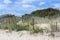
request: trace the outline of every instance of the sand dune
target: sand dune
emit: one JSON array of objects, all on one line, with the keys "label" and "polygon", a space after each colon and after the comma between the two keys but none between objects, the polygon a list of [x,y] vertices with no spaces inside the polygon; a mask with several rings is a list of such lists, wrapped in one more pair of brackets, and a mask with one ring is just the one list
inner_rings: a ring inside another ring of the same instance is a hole
[{"label": "sand dune", "polygon": [[53,37],[55,38],[47,36],[46,34],[42,35],[40,33],[36,34],[32,34],[32,35],[27,31],[18,31],[20,32],[12,31],[11,33],[6,30],[0,30],[0,40],[60,40],[60,37]]}]

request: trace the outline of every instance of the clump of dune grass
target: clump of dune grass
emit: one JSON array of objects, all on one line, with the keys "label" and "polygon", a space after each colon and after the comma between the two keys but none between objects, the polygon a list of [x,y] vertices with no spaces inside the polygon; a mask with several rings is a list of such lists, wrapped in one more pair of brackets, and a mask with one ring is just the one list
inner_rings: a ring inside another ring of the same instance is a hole
[{"label": "clump of dune grass", "polygon": [[25,25],[19,24],[21,25],[17,25],[16,30],[19,31],[25,30],[29,30],[29,25]]},{"label": "clump of dune grass", "polygon": [[33,30],[33,29],[30,30],[30,34],[38,33],[42,33],[43,35],[43,30],[45,29],[41,28],[37,28]]}]

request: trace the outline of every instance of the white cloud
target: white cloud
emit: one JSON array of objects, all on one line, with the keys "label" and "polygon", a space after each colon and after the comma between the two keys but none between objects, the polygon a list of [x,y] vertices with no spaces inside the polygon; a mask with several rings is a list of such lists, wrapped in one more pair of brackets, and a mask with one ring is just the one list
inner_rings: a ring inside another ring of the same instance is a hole
[{"label": "white cloud", "polygon": [[40,6],[45,4],[47,2],[40,2],[39,4]]},{"label": "white cloud", "polygon": [[37,7],[33,5],[31,5],[32,2],[39,1],[37,0],[24,0],[20,1],[14,2],[16,3],[14,4],[19,6],[20,4],[20,10],[21,8],[26,10],[29,9],[30,10],[31,9],[35,9]]},{"label": "white cloud", "polygon": [[35,6],[27,4],[23,4],[22,7],[26,8],[30,8],[35,7]]},{"label": "white cloud", "polygon": [[[20,6],[20,10],[21,8],[24,9],[30,9],[28,10],[35,8],[36,8],[35,5],[28,4],[31,3],[34,1],[37,1],[35,0],[23,0],[21,1],[15,2],[15,5]],[[18,8],[19,8],[19,7],[18,6]]]},{"label": "white cloud", "polygon": [[12,1],[10,0],[4,0],[3,2],[6,4],[12,3]]},{"label": "white cloud", "polygon": [[7,8],[7,5],[1,4],[0,5],[0,9],[4,9]]},{"label": "white cloud", "polygon": [[21,2],[15,2],[15,4],[21,4]]},{"label": "white cloud", "polygon": [[22,3],[30,3],[34,1],[37,1],[35,0],[23,0]]},{"label": "white cloud", "polygon": [[26,4],[31,3],[39,0],[23,0],[21,1],[14,2],[17,4]]},{"label": "white cloud", "polygon": [[38,7],[33,5],[25,4],[24,4],[22,8],[24,9],[22,10],[33,11],[41,8]]},{"label": "white cloud", "polygon": [[58,4],[53,4],[54,7],[52,8],[60,8],[60,3],[56,3]]}]

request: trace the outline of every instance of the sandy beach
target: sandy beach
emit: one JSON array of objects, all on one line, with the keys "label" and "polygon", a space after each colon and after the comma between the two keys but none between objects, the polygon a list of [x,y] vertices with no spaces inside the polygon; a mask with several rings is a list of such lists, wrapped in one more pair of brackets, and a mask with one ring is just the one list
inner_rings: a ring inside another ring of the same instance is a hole
[{"label": "sandy beach", "polygon": [[55,38],[51,37],[50,37],[45,34],[41,35],[40,33],[36,34],[31,34],[27,31],[23,31],[15,32],[17,31],[8,32],[8,30],[0,30],[0,40],[60,40],[60,37],[53,37]]}]

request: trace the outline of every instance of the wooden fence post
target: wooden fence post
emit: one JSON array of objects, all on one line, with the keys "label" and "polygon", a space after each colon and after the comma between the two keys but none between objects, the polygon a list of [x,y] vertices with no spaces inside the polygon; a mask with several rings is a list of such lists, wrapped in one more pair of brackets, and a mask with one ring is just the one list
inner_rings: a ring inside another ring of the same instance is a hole
[{"label": "wooden fence post", "polygon": [[33,19],[33,31],[34,29],[34,17]]},{"label": "wooden fence post", "polygon": [[56,32],[57,30],[57,21],[56,23]]},{"label": "wooden fence post", "polygon": [[22,23],[23,21],[23,15],[22,17]]}]

